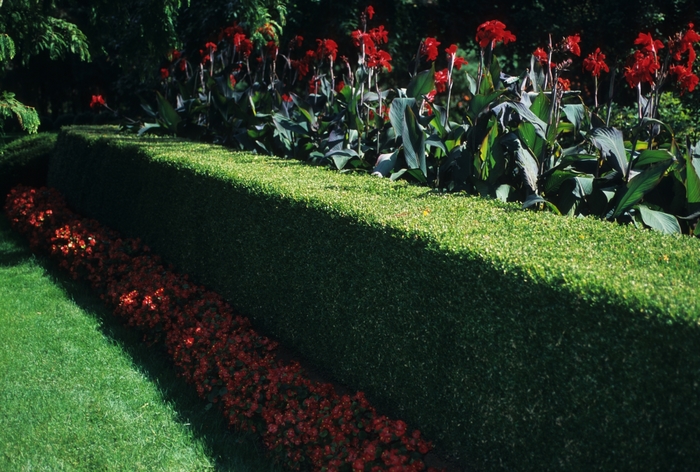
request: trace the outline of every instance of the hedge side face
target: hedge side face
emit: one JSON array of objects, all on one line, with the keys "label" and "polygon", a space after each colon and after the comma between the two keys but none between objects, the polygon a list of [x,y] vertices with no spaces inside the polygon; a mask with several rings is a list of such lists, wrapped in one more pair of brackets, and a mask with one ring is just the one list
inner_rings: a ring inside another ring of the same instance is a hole
[{"label": "hedge side face", "polygon": [[139,236],[182,271],[221,293],[261,329],[308,358],[335,379],[362,390],[383,410],[404,419],[465,465],[484,470],[688,469],[700,461],[700,299],[700,241],[661,235],[597,221],[521,211],[515,206],[456,195],[436,195],[425,189],[363,176],[341,175],[291,161],[234,153],[216,147],[165,139],[122,137],[109,128],[70,128],[62,132],[50,164],[49,184],[61,190],[75,209],[131,236]]},{"label": "hedge side face", "polygon": [[57,138],[57,133],[41,133],[26,136],[0,147],[0,194],[4,200],[12,187],[18,184],[37,186],[46,185],[46,177],[49,164],[49,156],[53,151]]}]

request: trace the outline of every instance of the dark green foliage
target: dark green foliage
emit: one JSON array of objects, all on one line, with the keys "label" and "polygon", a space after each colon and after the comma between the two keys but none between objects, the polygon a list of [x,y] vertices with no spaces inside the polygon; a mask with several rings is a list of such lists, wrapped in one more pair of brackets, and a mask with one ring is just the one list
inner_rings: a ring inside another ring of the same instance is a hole
[{"label": "dark green foliage", "polygon": [[52,154],[57,137],[56,133],[41,133],[24,137],[14,141],[0,148],[0,196],[3,200],[13,186],[20,184],[38,186],[45,185],[50,155]]},{"label": "dark green foliage", "polygon": [[461,463],[482,470],[690,470],[700,461],[700,358],[698,240],[640,231],[587,218],[563,218],[552,214],[521,211],[516,205],[457,195],[438,195],[425,188],[358,175],[341,175],[294,161],[234,153],[221,148],[169,139],[120,136],[104,128],[68,128],[61,133],[49,174],[50,184],[60,189],[75,209],[129,235],[138,235],[181,270],[226,296],[264,332],[275,336],[339,381],[366,391],[374,403],[435,439],[442,452],[455,455]]}]

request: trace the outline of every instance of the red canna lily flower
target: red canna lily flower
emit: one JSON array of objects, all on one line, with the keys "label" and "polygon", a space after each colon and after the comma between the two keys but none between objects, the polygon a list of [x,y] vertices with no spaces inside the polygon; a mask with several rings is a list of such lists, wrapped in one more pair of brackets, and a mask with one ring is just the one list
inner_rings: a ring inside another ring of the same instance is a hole
[{"label": "red canna lily flower", "polygon": [[428,37],[422,42],[420,52],[421,56],[426,56],[429,61],[436,61],[438,54],[438,47],[441,43],[434,38]]},{"label": "red canna lily flower", "polygon": [[303,37],[299,35],[297,35],[290,41],[289,48],[293,49],[301,47],[301,46],[303,42]]},{"label": "red canna lily flower", "polygon": [[549,58],[547,52],[545,51],[540,47],[538,47],[533,53],[532,55],[538,60],[540,64],[544,67],[547,65]]},{"label": "red canna lily flower", "polygon": [[570,80],[559,77],[557,80],[558,81],[558,85],[562,91],[569,91],[570,89]]},{"label": "red canna lily flower", "polygon": [[244,57],[248,57],[253,51],[253,46],[252,42],[248,39],[244,33],[236,33],[233,37],[233,44],[237,49]]},{"label": "red canna lily flower", "polygon": [[654,76],[660,67],[655,55],[649,54],[645,54],[641,51],[635,51],[634,55],[631,59],[630,64],[625,69],[624,75],[629,85],[633,88],[643,82],[653,85],[655,80]]},{"label": "red canna lily flower", "polygon": [[441,93],[445,91],[449,80],[449,73],[447,68],[435,72],[434,77],[435,88],[438,93]]},{"label": "red canna lily flower", "polygon": [[568,51],[579,57],[581,52],[579,44],[581,39],[579,33],[571,36],[567,36],[564,40],[562,44],[564,51]]},{"label": "red canna lily flower", "polygon": [[588,57],[583,60],[583,66],[584,70],[589,72],[595,77],[599,77],[602,70],[609,73],[609,68],[605,62],[604,63],[606,56],[600,50],[598,47],[595,52],[588,55]]},{"label": "red canna lily flower", "polygon": [[372,19],[375,12],[372,6],[368,6],[365,10],[365,12],[370,20]]},{"label": "red canna lily flower", "polygon": [[317,59],[322,60],[328,57],[331,61],[335,62],[337,53],[338,45],[334,40],[330,39],[317,39],[317,46],[316,55]]},{"label": "red canna lily flower", "polygon": [[493,48],[497,42],[502,42],[506,44],[510,42],[515,41],[516,37],[511,32],[506,30],[505,24],[497,20],[491,20],[482,24],[477,28],[476,41],[482,49],[489,45]]},{"label": "red canna lily flower", "polygon": [[384,43],[388,43],[388,31],[385,30],[383,25],[380,25],[376,28],[374,28],[369,31],[369,35],[375,43],[380,44]]},{"label": "red canna lily flower", "polygon": [[658,51],[664,47],[663,43],[659,40],[654,40],[650,33],[645,34],[640,32],[638,36],[634,43],[636,45],[642,45],[644,50],[652,53],[656,55]]},{"label": "red canna lily flower", "polygon": [[217,46],[215,43],[211,42],[207,42],[205,45],[205,48],[211,50],[209,51],[214,52],[217,50]]},{"label": "red canna lily flower", "polygon": [[445,49],[449,61],[453,62],[453,67],[460,71],[463,65],[467,65],[469,63],[465,59],[461,57],[456,55],[458,49],[456,44],[452,44],[450,47]]},{"label": "red canna lily flower", "polygon": [[685,91],[692,92],[698,84],[699,80],[698,76],[694,74],[690,68],[682,65],[673,65],[669,68],[669,72],[673,75],[675,75],[678,82],[681,88],[681,93],[682,95]]},{"label": "red canna lily flower", "polygon": [[392,72],[392,68],[390,62],[392,59],[389,53],[385,51],[381,50],[376,50],[376,52],[367,58],[367,67],[384,67],[388,72]]},{"label": "red canna lily flower", "polygon": [[169,77],[169,70],[166,68],[161,68],[160,71],[161,78],[164,80],[165,79]]},{"label": "red canna lily flower", "polygon": [[100,95],[92,95],[92,98],[89,106],[93,109],[99,108],[101,106],[106,106],[106,102],[102,96]]},{"label": "red canna lily flower", "polygon": [[692,45],[700,41],[700,36],[694,29],[693,23],[690,23],[687,31],[681,35],[679,33],[680,39],[670,40],[669,45],[674,60],[680,62],[681,60],[681,55],[687,52],[688,54],[687,66],[691,67],[696,58],[696,53]]}]

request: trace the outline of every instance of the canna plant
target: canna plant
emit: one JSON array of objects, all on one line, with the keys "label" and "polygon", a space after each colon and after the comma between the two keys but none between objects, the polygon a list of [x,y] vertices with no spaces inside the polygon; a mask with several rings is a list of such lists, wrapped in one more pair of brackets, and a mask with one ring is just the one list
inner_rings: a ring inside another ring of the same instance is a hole
[{"label": "canna plant", "polygon": [[[475,39],[479,47],[479,63],[474,77],[462,67],[467,64],[455,43],[441,50],[438,38],[424,38],[417,49],[413,74],[406,88],[382,89],[382,72],[391,70],[391,57],[385,49],[390,35],[383,25],[371,26],[375,10],[370,6],[362,12],[358,29],[350,35],[358,53],[356,62],[339,53],[335,40],[317,38],[315,48],[303,51],[304,38],[295,36],[282,54],[279,45],[279,28],[270,23],[249,36],[239,25],[230,26],[192,56],[200,59],[193,62],[175,50],[160,72],[164,89],[157,96],[157,110],[145,104],[144,109],[156,120],[141,127],[139,132],[163,132],[202,139],[242,149],[302,160],[346,172],[359,171],[393,179],[405,178],[431,186],[437,191],[463,191],[489,198],[521,202],[523,207],[576,216],[590,216],[648,227],[668,233],[700,233],[700,145],[677,139],[672,129],[657,118],[661,88],[673,78],[683,92],[692,91],[699,81],[692,71],[695,59],[694,45],[700,40],[692,25],[665,43],[641,33],[635,42],[638,47],[624,70],[624,77],[638,96],[638,124],[628,137],[610,125],[612,86],[606,108],[598,105],[600,75],[611,72],[599,47],[583,59],[581,67],[594,78],[593,106],[588,106],[579,90],[572,90],[568,75],[582,55],[578,33],[534,50],[528,70],[520,75],[505,75],[493,51],[517,39],[500,20],[480,24]],[[455,74],[463,74],[467,86],[453,110]]]}]

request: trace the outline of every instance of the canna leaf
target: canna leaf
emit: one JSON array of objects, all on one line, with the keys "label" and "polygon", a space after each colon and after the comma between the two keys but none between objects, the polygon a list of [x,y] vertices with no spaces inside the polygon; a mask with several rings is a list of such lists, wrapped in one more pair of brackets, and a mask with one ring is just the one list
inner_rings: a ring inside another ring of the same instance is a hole
[{"label": "canna leaf", "polygon": [[686,165],[686,197],[688,203],[700,203],[700,143],[698,143],[685,153]]},{"label": "canna leaf", "polygon": [[405,109],[413,106],[417,101],[413,98],[395,98],[391,104],[389,113],[390,121],[397,137],[402,136],[404,128],[405,114]]},{"label": "canna leaf", "polygon": [[436,88],[434,80],[435,72],[434,62],[430,70],[421,71],[412,78],[406,90],[406,94],[410,98],[418,99],[429,93]]},{"label": "canna leaf", "polygon": [[640,215],[644,224],[657,231],[659,231],[665,234],[680,234],[682,231],[677,219],[673,215],[663,212],[650,209],[644,205],[639,205],[638,208]]},{"label": "canna leaf", "polygon": [[674,161],[674,156],[668,151],[664,149],[658,149],[654,150],[646,149],[639,154],[634,162],[634,167],[640,167],[649,165],[661,162],[670,161]]},{"label": "canna leaf", "polygon": [[538,187],[539,169],[537,161],[528,149],[524,148],[517,136],[513,133],[509,133],[503,138],[501,142],[506,149],[515,156],[517,164],[523,172],[523,178],[524,182],[534,194],[538,194]]},{"label": "canna leaf", "polygon": [[160,117],[168,132],[175,134],[177,130],[177,126],[182,120],[180,116],[168,101],[158,92],[156,92],[159,112]]},{"label": "canna leaf", "polygon": [[591,142],[601,153],[602,157],[610,163],[611,167],[621,175],[626,176],[629,164],[621,131],[615,128],[595,128],[590,132],[588,136]]},{"label": "canna leaf", "polygon": [[636,204],[652,189],[659,183],[671,163],[668,162],[655,165],[645,170],[630,180],[625,187],[621,187],[615,194],[620,196],[619,200],[611,216],[613,219],[621,215]]},{"label": "canna leaf", "polygon": [[404,111],[403,132],[402,132],[404,152],[405,158],[409,169],[420,169],[425,177],[427,174],[427,169],[425,155],[425,135],[411,107],[406,107]]}]

